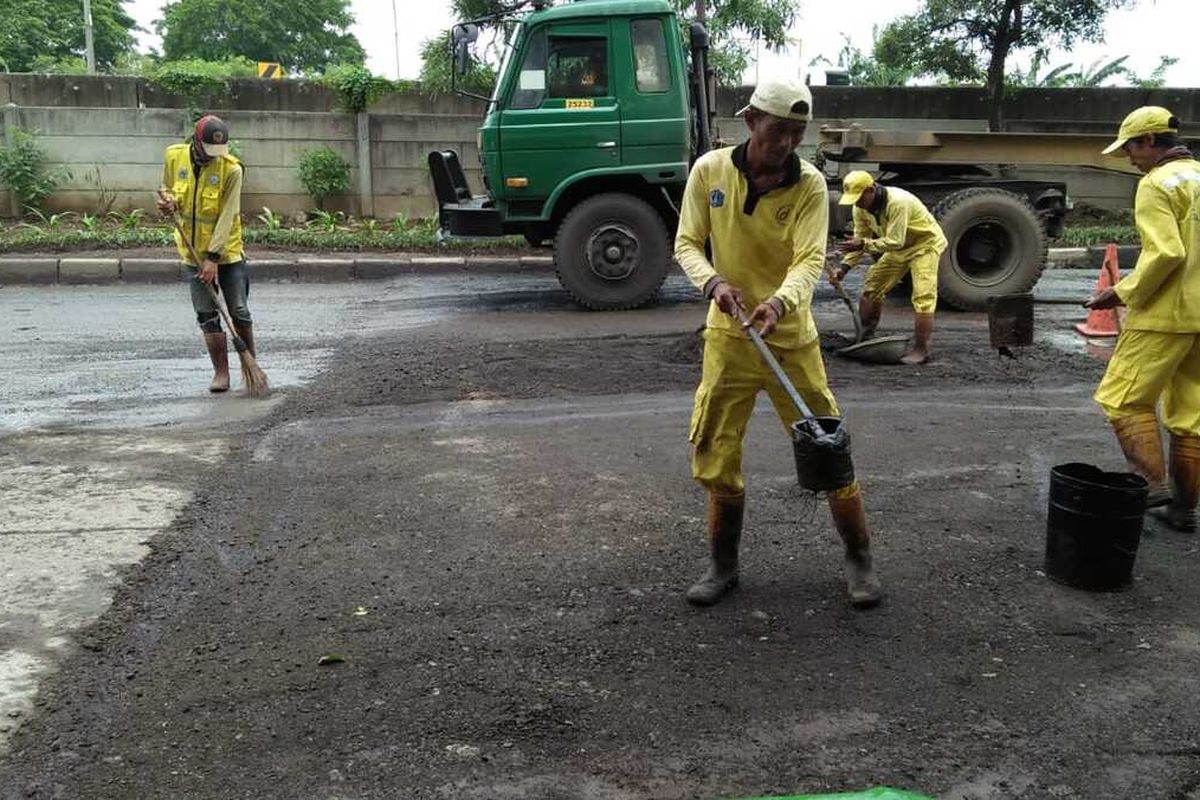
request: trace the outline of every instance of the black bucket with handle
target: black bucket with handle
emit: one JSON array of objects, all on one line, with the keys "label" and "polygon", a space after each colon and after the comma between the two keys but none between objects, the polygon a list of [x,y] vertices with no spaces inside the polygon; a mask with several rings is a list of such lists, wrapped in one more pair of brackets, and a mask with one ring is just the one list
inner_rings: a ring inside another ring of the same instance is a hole
[{"label": "black bucket with handle", "polygon": [[1134,565],[1142,531],[1148,488],[1147,480],[1135,474],[1122,472],[1107,472],[1089,464],[1069,463],[1052,467],[1051,474],[1044,571],[1054,580],[1072,587],[1094,591],[1112,591],[1127,587],[1132,581]]},{"label": "black bucket with handle", "polygon": [[802,488],[814,492],[828,492],[845,487],[855,479],[850,450],[850,438],[842,419],[835,417],[815,417],[757,330],[750,325],[745,315],[739,312],[739,318],[745,327],[746,332],[775,376],[787,393],[802,417],[791,428],[798,481]]},{"label": "black bucket with handle", "polygon": [[[834,417],[814,417],[810,419],[802,419],[792,425],[793,448],[799,485],[808,491],[817,492],[833,491],[849,485],[854,479],[854,470],[851,454],[851,444],[849,432],[841,419]],[[814,430],[814,426],[819,426],[820,433]]]}]

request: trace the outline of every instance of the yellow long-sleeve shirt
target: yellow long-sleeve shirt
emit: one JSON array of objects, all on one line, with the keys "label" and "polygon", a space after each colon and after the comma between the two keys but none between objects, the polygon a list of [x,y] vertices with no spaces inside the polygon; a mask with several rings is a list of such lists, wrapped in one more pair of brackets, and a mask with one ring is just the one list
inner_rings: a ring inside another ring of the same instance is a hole
[{"label": "yellow long-sleeve shirt", "polygon": [[1135,204],[1135,219],[1143,248],[1134,270],[1116,285],[1115,291],[1129,309],[1124,325],[1128,329],[1179,333],[1200,332],[1200,163],[1189,157],[1163,163],[1144,175],[1138,185]]},{"label": "yellow long-sleeve shirt", "polygon": [[[775,296],[786,311],[768,341],[779,347],[796,348],[815,340],[818,334],[810,310],[813,291],[822,272],[828,229],[828,197],[824,178],[814,166],[797,158],[789,161],[787,179],[778,187],[761,194],[752,191],[745,170],[745,146],[711,151],[697,160],[690,173],[684,195],[675,242],[675,256],[692,283],[703,290],[717,276],[741,290],[749,309]],[[739,321],[724,314],[711,302],[706,322],[709,329],[743,337]],[[705,241],[711,242],[712,262],[705,254]]]},{"label": "yellow long-sleeve shirt", "polygon": [[851,267],[856,265],[864,254],[880,255],[889,254],[898,260],[905,261],[927,252],[941,254],[947,248],[947,240],[932,214],[916,196],[899,187],[883,187],[883,208],[877,213],[854,206],[852,213],[855,237],[863,240],[863,250],[847,254],[842,262]]}]

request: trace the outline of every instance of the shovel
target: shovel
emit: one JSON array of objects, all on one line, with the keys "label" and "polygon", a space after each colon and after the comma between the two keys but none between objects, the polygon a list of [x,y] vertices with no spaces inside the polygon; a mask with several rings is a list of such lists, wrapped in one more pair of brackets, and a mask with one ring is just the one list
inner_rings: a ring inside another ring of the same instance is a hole
[{"label": "shovel", "polygon": [[791,426],[794,454],[799,484],[808,491],[817,492],[833,491],[848,485],[854,480],[854,471],[850,451],[850,437],[840,417],[818,417],[813,414],[759,333],[750,323],[744,312],[739,308],[736,315],[755,346],[800,413],[801,419]]},{"label": "shovel", "polygon": [[829,282],[837,294],[846,306],[850,313],[852,318],[855,330],[855,335],[854,344],[860,343],[863,339],[863,328],[861,319],[851,299],[845,289],[842,281],[835,278],[835,270],[830,261],[826,261],[825,269]]}]

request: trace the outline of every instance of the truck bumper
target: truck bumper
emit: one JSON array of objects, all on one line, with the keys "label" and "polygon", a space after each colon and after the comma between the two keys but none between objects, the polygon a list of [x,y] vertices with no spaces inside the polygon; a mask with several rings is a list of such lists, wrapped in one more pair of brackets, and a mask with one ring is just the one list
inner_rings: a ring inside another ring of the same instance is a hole
[{"label": "truck bumper", "polygon": [[491,199],[486,197],[479,197],[461,202],[441,205],[439,209],[439,218],[442,229],[451,236],[466,237],[498,237],[503,235],[503,226],[500,211],[491,205]]}]

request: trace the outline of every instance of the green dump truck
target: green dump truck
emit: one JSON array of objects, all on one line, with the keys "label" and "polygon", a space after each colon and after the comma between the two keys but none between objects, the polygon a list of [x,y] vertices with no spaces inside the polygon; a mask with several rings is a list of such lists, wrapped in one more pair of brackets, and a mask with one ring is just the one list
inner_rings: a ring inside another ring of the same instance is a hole
[{"label": "green dump truck", "polygon": [[[544,0],[529,0],[496,17],[459,23],[452,29],[451,44],[456,72],[466,71],[468,46],[478,35],[478,25],[509,25],[513,30],[504,58],[477,137],[485,193],[472,193],[456,152],[438,149],[428,156],[443,234],[458,237],[522,236],[536,247],[552,242],[557,277],[576,302],[593,309],[631,309],[652,299],[672,267],[673,236],[690,163],[714,145],[712,127],[715,84],[708,62],[708,39],[702,26],[692,23],[686,45],[679,20],[668,0],[583,0],[551,6]],[[988,295],[1028,290],[1037,281],[1046,258],[1046,233],[1056,234],[1067,206],[1063,184],[1003,181],[977,169],[950,165],[936,169],[936,180],[899,183],[952,214],[956,235],[941,266],[947,304],[961,308],[982,308]],[[836,199],[838,182],[831,176],[831,197]]]}]

